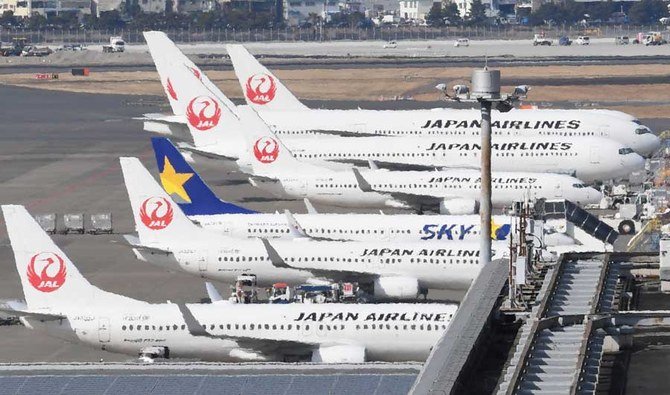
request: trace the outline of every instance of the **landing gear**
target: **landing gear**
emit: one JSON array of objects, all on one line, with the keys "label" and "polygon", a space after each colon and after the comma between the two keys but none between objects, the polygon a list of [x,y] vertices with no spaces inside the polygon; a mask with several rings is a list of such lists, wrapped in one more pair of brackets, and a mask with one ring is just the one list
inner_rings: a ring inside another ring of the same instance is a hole
[{"label": "landing gear", "polygon": [[146,363],[153,363],[156,358],[160,358],[169,359],[169,348],[162,346],[151,346],[149,347],[145,347],[140,350],[138,360],[139,358],[139,362]]}]

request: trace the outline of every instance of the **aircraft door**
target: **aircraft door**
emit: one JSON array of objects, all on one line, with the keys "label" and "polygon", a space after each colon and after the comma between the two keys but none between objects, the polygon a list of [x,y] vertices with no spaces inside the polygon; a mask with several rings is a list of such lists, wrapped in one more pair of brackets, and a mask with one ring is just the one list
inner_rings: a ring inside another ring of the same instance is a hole
[{"label": "aircraft door", "polygon": [[391,240],[392,232],[392,228],[388,227],[390,228],[382,228],[381,232],[383,232],[381,239],[386,241],[390,241]]},{"label": "aircraft door", "polygon": [[601,163],[600,162],[599,151],[598,147],[592,146],[590,149],[590,163],[595,164]]},{"label": "aircraft door", "polygon": [[[233,226],[230,222],[222,222],[220,228],[220,233],[221,233],[228,236],[233,236],[234,227]],[[248,235],[244,234],[244,238]]]},{"label": "aircraft door", "polygon": [[206,271],[207,269],[207,260],[205,255],[203,254],[202,254],[197,257],[198,267],[199,271],[202,272]]},{"label": "aircraft door", "polygon": [[110,329],[110,322],[109,318],[104,317],[100,317],[98,321],[98,332],[99,342],[101,343],[105,343],[110,342],[110,336],[111,338]]},{"label": "aircraft door", "polygon": [[563,192],[562,187],[560,183],[557,183],[554,188],[554,197],[558,197],[559,198],[563,197]]},{"label": "aircraft door", "polygon": [[302,181],[300,181],[298,187],[299,187],[299,191],[300,196],[305,197],[307,197],[307,192],[308,184],[306,180]]}]

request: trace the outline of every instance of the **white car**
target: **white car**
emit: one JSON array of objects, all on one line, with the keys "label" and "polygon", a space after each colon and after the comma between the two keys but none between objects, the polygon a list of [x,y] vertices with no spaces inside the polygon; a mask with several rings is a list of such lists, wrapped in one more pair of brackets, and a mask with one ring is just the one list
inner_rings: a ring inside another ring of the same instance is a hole
[{"label": "white car", "polygon": [[575,41],[577,45],[589,45],[590,43],[590,37],[588,36],[579,36],[576,41]]},{"label": "white car", "polygon": [[462,39],[457,39],[454,43],[454,47],[469,47],[469,39],[465,38],[460,38]]},{"label": "white car", "polygon": [[383,48],[397,48],[397,42],[395,41],[389,41],[388,43],[384,44]]}]

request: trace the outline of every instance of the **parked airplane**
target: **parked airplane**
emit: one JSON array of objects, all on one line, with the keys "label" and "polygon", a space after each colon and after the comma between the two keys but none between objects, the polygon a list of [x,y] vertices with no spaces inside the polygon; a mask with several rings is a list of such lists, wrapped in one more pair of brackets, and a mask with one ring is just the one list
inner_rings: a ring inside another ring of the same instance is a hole
[{"label": "parked airplane", "polygon": [[[480,224],[480,217],[476,215],[451,216],[431,215],[335,214],[319,214],[315,213],[303,214],[280,213],[268,214],[260,213],[220,200],[186,161],[169,139],[155,136],[152,141],[162,185],[189,218],[204,227],[232,237],[242,237],[285,238],[306,237],[323,240],[371,241],[375,240],[400,241],[441,240],[445,241],[458,240],[479,240]],[[507,240],[510,233],[510,216],[492,216],[492,240]],[[301,230],[296,234],[296,227]]]},{"label": "parked airplane", "polygon": [[[386,167],[399,169],[478,168],[480,164],[480,140],[476,137],[451,136],[357,137],[338,137],[295,136],[287,139],[286,144],[298,159],[323,165],[324,161],[337,162],[327,166],[339,169],[355,164],[367,164],[370,159]],[[531,168],[535,172],[546,172],[572,174],[585,181],[604,180],[629,176],[631,172],[644,167],[644,159],[630,149],[612,140],[595,137],[555,137],[497,136],[493,143],[492,166],[495,171],[524,171]],[[185,65],[177,65],[171,68],[172,86],[182,99],[177,102],[188,116],[187,124],[197,150],[206,154],[235,159],[242,157],[245,151],[244,134],[249,128],[248,121],[241,114],[249,114],[252,110],[248,107],[238,107],[234,113],[202,84]]]},{"label": "parked airplane", "polygon": [[[332,110],[310,109],[303,105],[280,81],[241,46],[230,45],[229,52],[248,104],[253,106],[279,136],[291,136],[315,132],[324,132],[347,135],[448,135],[466,137],[478,136],[480,115],[477,110],[439,109],[421,110]],[[660,147],[660,139],[633,117],[622,112],[607,110],[543,110],[513,110],[508,113],[494,112],[493,121],[494,135],[509,136],[600,137],[613,139],[643,155],[649,156]],[[184,64],[195,73],[215,96],[230,106],[230,102],[194,63],[190,61],[163,32],[145,32],[144,34],[175,116],[167,116],[160,114],[145,114],[145,130],[176,135],[183,138],[187,134],[184,126],[187,121],[183,111],[175,107],[177,95],[169,75],[167,63]]]},{"label": "parked airplane", "polygon": [[[168,139],[160,137],[152,140],[163,187],[190,218],[202,226],[233,237],[294,238],[311,238],[317,240],[342,240],[361,241],[384,240],[392,241],[445,240],[479,240],[480,217],[473,215],[456,216],[432,215],[318,214],[307,200],[308,214],[262,214],[219,200],[181,155]],[[563,252],[585,250],[600,250],[605,247],[594,238],[574,227],[566,228],[564,220],[549,220],[545,225],[544,244],[549,252]],[[511,234],[511,217],[496,214],[492,220],[492,240],[508,240]]]},{"label": "parked airplane", "polygon": [[154,304],[103,291],[87,281],[74,264],[40,227],[23,206],[2,205],[2,209],[26,302],[24,306],[15,302],[1,310],[18,316],[26,327],[68,341],[82,343],[93,348],[131,355],[140,355],[145,362],[157,357],[223,361],[310,360],[316,362],[337,363],[375,361],[424,361],[458,309],[452,304],[237,304],[223,301],[207,304],[162,303]]},{"label": "parked airplane", "polygon": [[[242,44],[230,44],[226,47],[248,105],[253,107],[278,135],[302,133],[310,131],[328,130],[367,135],[408,135],[479,136],[481,115],[479,110],[471,109],[385,110],[332,110],[308,108],[270,71],[256,60]],[[523,136],[602,137],[615,140],[643,155],[649,156],[660,147],[660,139],[647,127],[640,124],[638,120],[623,112],[607,110],[524,109],[502,113],[494,110],[492,117],[493,134],[501,136]],[[174,57],[184,57],[177,54],[178,48],[173,45]],[[170,40],[164,35],[154,39],[165,41]]]},{"label": "parked airplane", "polygon": [[[202,138],[215,142],[217,133],[222,139],[213,145],[228,150],[221,156],[230,157],[230,151],[224,137],[236,134],[233,125],[237,119],[248,131],[242,133],[245,140],[246,151],[238,153],[240,168],[253,175],[250,179],[252,184],[279,197],[306,198],[321,203],[335,206],[372,208],[385,207],[438,211],[444,214],[460,215],[475,213],[479,196],[478,177],[472,176],[476,171],[459,169],[417,172],[375,170],[365,171],[365,178],[385,180],[386,187],[393,185],[407,192],[361,188],[360,181],[352,171],[338,171],[298,161],[250,107],[238,107],[236,116],[229,112],[225,114],[226,121],[209,127],[204,136],[197,122],[189,122],[189,128],[196,139]],[[522,172],[494,172],[493,179],[496,207],[503,207],[525,198],[564,198],[580,204],[598,203],[601,198],[600,192],[586,186],[576,178],[561,174],[545,174]],[[192,74],[182,67],[174,70],[176,88],[187,97],[203,98],[206,93],[202,84],[198,85]],[[403,138],[372,137],[380,145],[389,141],[399,141]],[[226,110],[224,104],[212,99],[216,106],[223,114]],[[342,138],[338,139],[356,142],[367,138]],[[438,182],[435,180],[458,180],[463,182]],[[201,146],[203,150],[210,150],[210,144]],[[354,150],[360,148],[353,145],[347,149]],[[411,188],[419,188],[416,193],[411,193]],[[425,188],[430,188],[431,194],[426,193]]]},{"label": "parked airplane", "polygon": [[[136,158],[120,158],[121,165],[135,220],[139,238],[127,237],[135,247],[136,257],[170,269],[179,269],[191,274],[224,282],[232,282],[241,274],[255,274],[260,285],[268,285],[280,281],[297,284],[313,281],[356,281],[376,297],[383,299],[412,299],[430,289],[466,289],[479,272],[479,243],[459,241],[447,243],[381,241],[353,242],[300,240],[235,239],[200,227],[191,222]],[[350,262],[368,270],[376,270],[377,274],[340,273],[335,276],[316,275],[308,271],[277,267],[277,259],[287,263],[307,261],[327,262],[334,267]],[[494,242],[494,256],[501,257],[506,250],[506,242]]]}]

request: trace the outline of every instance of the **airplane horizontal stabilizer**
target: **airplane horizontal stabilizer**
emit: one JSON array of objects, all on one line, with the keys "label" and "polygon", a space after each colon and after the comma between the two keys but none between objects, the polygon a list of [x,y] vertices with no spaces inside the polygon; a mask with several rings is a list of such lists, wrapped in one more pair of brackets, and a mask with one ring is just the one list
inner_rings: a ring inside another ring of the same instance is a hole
[{"label": "airplane horizontal stabilizer", "polygon": [[24,317],[38,320],[43,321],[55,321],[65,319],[68,317],[59,314],[47,313],[35,312],[23,310],[17,310],[10,308],[0,307],[0,312],[4,313],[11,316],[20,317]]}]

